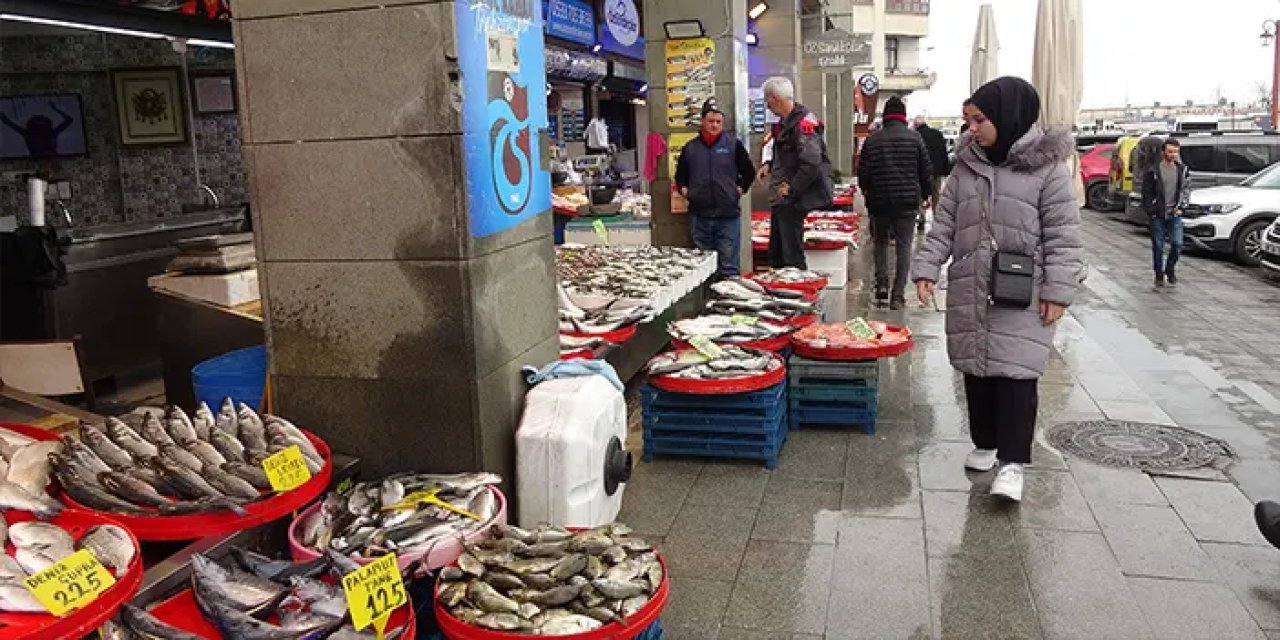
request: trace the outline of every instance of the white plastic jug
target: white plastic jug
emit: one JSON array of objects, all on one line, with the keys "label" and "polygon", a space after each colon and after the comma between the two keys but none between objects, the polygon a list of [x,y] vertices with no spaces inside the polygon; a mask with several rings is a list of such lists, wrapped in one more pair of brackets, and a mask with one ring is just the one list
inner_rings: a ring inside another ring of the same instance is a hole
[{"label": "white plastic jug", "polygon": [[631,474],[631,455],[625,451],[626,427],[626,409],[622,393],[602,376],[584,376],[545,381],[537,385],[527,394],[521,423],[516,433],[517,459],[517,486],[520,526],[528,527],[546,524],[557,526],[592,527],[613,522],[620,509],[624,484]]}]

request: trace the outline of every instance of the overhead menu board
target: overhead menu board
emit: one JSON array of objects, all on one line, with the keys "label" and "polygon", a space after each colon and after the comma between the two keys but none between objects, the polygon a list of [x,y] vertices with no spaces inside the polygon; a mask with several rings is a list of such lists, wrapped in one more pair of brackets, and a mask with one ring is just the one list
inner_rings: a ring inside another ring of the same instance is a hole
[{"label": "overhead menu board", "polygon": [[715,44],[709,37],[665,41],[665,52],[667,95],[667,125],[672,128],[698,128],[700,124],[701,109],[704,102],[715,95],[714,56]]}]

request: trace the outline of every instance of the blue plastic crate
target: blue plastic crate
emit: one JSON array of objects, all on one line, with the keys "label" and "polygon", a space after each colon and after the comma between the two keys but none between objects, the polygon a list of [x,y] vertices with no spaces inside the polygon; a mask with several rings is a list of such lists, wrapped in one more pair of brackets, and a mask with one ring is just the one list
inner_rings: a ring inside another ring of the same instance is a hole
[{"label": "blue plastic crate", "polygon": [[793,430],[798,429],[805,425],[856,426],[861,427],[865,434],[874,434],[876,430],[877,413],[875,409],[827,408],[793,408],[789,414],[789,427]]},{"label": "blue plastic crate", "polygon": [[828,401],[847,402],[863,402],[876,400],[878,396],[878,388],[874,386],[852,385],[795,385],[790,390],[789,400],[793,403],[799,401],[813,401],[824,402]]},{"label": "blue plastic crate", "polygon": [[667,422],[657,421],[643,425],[643,437],[647,440],[657,438],[693,439],[704,441],[767,444],[777,440],[781,425],[786,424],[787,420],[786,415],[781,413],[769,422],[759,427],[746,428],[729,424],[694,425],[677,422]]},{"label": "blue plastic crate", "polygon": [[781,382],[773,386],[759,391],[735,394],[690,394],[671,392],[658,389],[646,384],[642,390],[642,405],[646,407],[663,408],[688,408],[710,412],[714,412],[726,409],[752,409],[771,406],[784,398],[786,383]]},{"label": "blue plastic crate", "polygon": [[879,361],[827,361],[807,359],[799,356],[793,356],[788,364],[788,370],[789,378],[793,380],[799,377],[851,379],[877,380],[879,375]]},{"label": "blue plastic crate", "polygon": [[780,401],[767,409],[750,413],[732,410],[724,410],[717,412],[704,412],[692,410],[654,409],[646,409],[642,411],[642,422],[646,427],[656,425],[679,425],[694,428],[717,427],[731,427],[736,430],[755,431],[767,430],[775,421],[785,415],[787,406],[785,402]]},{"label": "blue plastic crate", "polygon": [[764,460],[768,469],[776,468],[778,456],[787,437],[788,423],[784,412],[778,416],[766,429],[748,433],[721,430],[716,428],[691,429],[654,427],[646,426],[643,432],[643,455],[645,460],[652,460],[654,456],[667,454],[733,458],[743,458]]}]

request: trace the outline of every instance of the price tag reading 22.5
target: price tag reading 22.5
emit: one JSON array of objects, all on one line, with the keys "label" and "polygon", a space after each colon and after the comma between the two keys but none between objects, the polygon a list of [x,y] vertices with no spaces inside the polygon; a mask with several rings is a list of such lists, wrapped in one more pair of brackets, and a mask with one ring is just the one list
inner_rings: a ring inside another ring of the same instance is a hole
[{"label": "price tag reading 22.5", "polygon": [[86,548],[70,555],[46,569],[25,579],[24,583],[33,596],[55,616],[62,616],[71,611],[85,606],[97,599],[100,594],[115,584],[115,579]]},{"label": "price tag reading 22.5", "polygon": [[344,576],[342,581],[348,604],[352,617],[352,623],[357,632],[374,623],[378,638],[382,638],[391,613],[397,608],[407,603],[408,599],[399,569],[395,554],[388,554],[355,571]]},{"label": "price tag reading 22.5", "polygon": [[298,487],[310,480],[311,474],[300,448],[296,445],[292,445],[262,460],[262,467],[273,489],[278,492],[288,491]]}]

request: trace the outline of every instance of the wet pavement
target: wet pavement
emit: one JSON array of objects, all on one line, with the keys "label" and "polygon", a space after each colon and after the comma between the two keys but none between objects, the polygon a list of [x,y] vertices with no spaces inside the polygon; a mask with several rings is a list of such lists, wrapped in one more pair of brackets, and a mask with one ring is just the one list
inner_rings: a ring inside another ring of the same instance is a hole
[{"label": "wet pavement", "polygon": [[[659,543],[669,564],[673,592],[662,621],[671,639],[734,640],[813,638],[1280,638],[1280,552],[1263,541],[1252,523],[1252,501],[1280,497],[1280,288],[1259,273],[1216,258],[1189,257],[1180,265],[1178,287],[1157,291],[1151,285],[1149,244],[1137,228],[1086,210],[1084,229],[1091,269],[1083,291],[1057,331],[1056,348],[1040,386],[1039,429],[1065,421],[1108,418],[1174,424],[1228,441],[1239,456],[1233,466],[1168,477],[1097,466],[1056,453],[1039,434],[1021,505],[999,505],[986,494],[993,474],[965,472],[961,465],[969,444],[961,378],[946,361],[942,314],[913,302],[906,312],[868,311],[871,247],[855,252],[849,288],[827,300],[832,319],[860,315],[906,321],[918,338],[912,353],[881,365],[880,417],[875,436],[851,430],[808,428],[790,433],[776,471],[757,463],[683,458],[638,462],[618,518]],[[641,437],[634,418],[630,446],[638,451]]]}]

